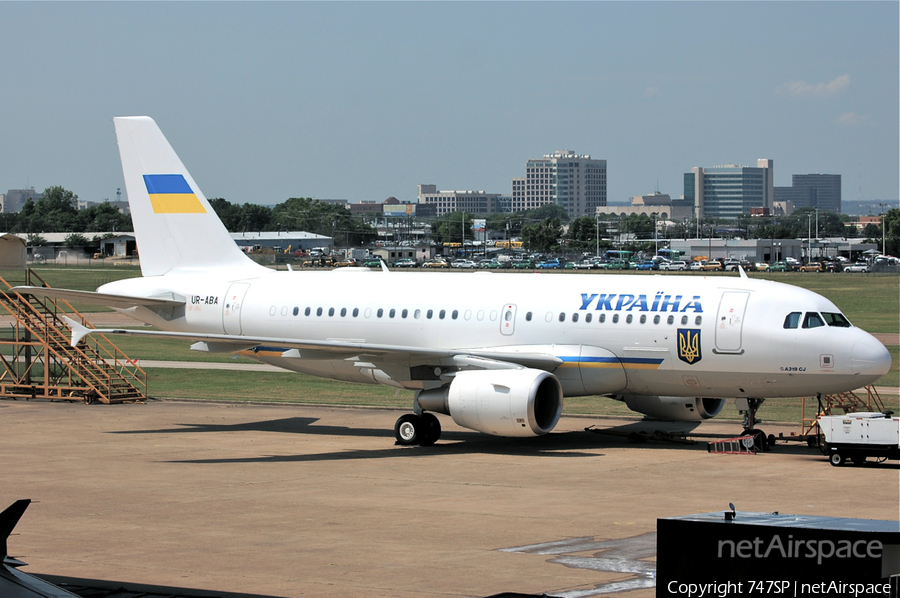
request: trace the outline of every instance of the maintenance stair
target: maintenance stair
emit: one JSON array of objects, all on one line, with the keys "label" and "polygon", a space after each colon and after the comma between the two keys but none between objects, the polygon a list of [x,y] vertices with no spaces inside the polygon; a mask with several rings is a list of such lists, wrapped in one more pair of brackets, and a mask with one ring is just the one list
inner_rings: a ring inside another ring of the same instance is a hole
[{"label": "maintenance stair", "polygon": [[[70,343],[71,333],[61,317],[65,315],[90,328],[88,321],[66,301],[21,294],[12,290],[13,285],[0,276],[0,381],[0,398],[19,398],[111,403],[139,402],[147,399],[147,375],[136,363],[130,360],[110,341],[102,335],[90,335],[73,348]],[[50,287],[33,270],[27,269],[24,285]]]}]

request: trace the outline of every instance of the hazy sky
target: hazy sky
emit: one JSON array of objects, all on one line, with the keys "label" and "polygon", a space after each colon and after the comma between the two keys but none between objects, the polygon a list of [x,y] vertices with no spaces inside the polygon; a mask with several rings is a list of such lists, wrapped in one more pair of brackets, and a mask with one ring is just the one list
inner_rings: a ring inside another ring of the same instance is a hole
[{"label": "hazy sky", "polygon": [[790,186],[792,173],[841,173],[845,199],[897,199],[900,162],[898,2],[649,2],[257,3],[179,2],[0,3],[0,189],[62,185],[87,200],[112,199],[123,184],[112,120],[115,115],[153,116],[207,197],[223,197],[233,202],[276,203],[293,196],[381,201],[390,196],[414,201],[417,183],[510,194],[511,178],[524,175],[525,161],[563,148],[608,161],[608,200],[617,201],[658,190],[676,197],[683,193],[683,173],[694,167],[734,163],[755,166],[757,158],[775,159],[775,185]]}]

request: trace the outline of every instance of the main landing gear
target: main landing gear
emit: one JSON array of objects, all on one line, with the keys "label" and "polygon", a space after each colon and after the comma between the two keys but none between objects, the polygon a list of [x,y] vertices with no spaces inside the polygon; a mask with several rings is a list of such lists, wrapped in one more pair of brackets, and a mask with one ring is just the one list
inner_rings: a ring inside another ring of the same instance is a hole
[{"label": "main landing gear", "polygon": [[771,450],[771,446],[774,445],[775,439],[774,435],[767,437],[764,431],[756,428],[756,424],[759,423],[756,417],[756,413],[763,403],[765,399],[758,399],[748,398],[746,399],[736,399],[736,406],[739,412],[744,415],[743,422],[743,436],[753,436],[753,442],[754,450],[758,452],[767,451]]},{"label": "main landing gear", "polygon": [[431,446],[441,437],[441,426],[439,420],[434,414],[427,412],[422,412],[420,416],[413,413],[405,414],[396,421],[394,429],[396,444],[406,446],[414,445]]}]

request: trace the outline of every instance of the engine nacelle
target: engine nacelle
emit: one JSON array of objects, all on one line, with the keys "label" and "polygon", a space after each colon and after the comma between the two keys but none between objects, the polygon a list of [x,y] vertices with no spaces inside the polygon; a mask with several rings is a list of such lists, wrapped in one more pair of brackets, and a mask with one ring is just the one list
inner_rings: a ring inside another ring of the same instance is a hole
[{"label": "engine nacelle", "polygon": [[627,395],[614,397],[624,402],[629,409],[643,414],[651,418],[669,421],[699,421],[712,418],[719,414],[725,405],[725,399],[711,398],[699,398],[667,396],[654,396]]},{"label": "engine nacelle", "polygon": [[521,369],[468,371],[459,372],[448,387],[421,392],[418,398],[419,406],[426,410],[450,415],[459,426],[498,436],[513,437],[537,436],[549,433],[557,424],[562,412],[563,396],[561,384],[555,376],[545,371],[525,368]]}]

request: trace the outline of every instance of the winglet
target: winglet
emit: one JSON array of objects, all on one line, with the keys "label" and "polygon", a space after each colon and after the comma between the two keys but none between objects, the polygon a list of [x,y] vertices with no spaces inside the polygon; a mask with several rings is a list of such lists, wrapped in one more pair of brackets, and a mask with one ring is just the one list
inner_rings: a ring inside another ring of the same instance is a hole
[{"label": "winglet", "polygon": [[64,315],[61,317],[72,330],[71,346],[74,347],[86,336],[92,332],[92,331],[78,322]]},{"label": "winglet", "polygon": [[748,276],[741,265],[738,265],[738,269],[740,274],[740,278],[745,279],[749,278]]},{"label": "winglet", "polygon": [[389,272],[389,269],[387,265],[383,259],[380,260],[381,266],[381,270],[384,272]]},{"label": "winglet", "polygon": [[0,514],[0,535],[3,539],[3,553],[0,562],[2,562],[8,555],[7,541],[13,530],[29,505],[31,501],[30,499],[23,499],[15,502]]}]

